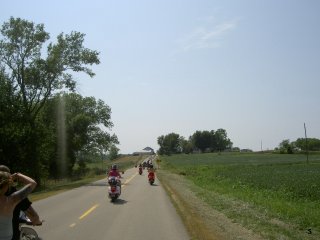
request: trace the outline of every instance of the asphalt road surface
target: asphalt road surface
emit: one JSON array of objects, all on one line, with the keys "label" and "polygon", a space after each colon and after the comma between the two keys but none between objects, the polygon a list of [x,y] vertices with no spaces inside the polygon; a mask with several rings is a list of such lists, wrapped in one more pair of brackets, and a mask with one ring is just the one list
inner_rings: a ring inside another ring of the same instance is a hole
[{"label": "asphalt road surface", "polygon": [[139,240],[143,239],[148,240],[181,240],[190,239],[187,232],[162,186],[160,182],[156,179],[155,183],[152,187],[147,180],[147,172],[145,169],[141,177],[138,173],[138,168],[128,169],[123,175],[122,182],[122,193],[119,199],[113,204],[107,196],[107,179],[101,180],[85,186],[68,191],[46,199],[32,203],[40,216],[45,221],[42,226],[34,227],[41,239],[46,240]]}]

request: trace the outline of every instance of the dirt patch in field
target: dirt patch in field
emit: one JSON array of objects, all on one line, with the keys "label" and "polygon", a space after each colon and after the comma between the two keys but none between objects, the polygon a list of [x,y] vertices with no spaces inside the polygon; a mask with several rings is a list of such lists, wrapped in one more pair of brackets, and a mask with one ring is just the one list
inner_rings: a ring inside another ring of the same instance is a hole
[{"label": "dirt patch in field", "polygon": [[196,196],[196,194],[191,190],[190,183],[184,178],[178,175],[169,173],[164,171],[159,171],[158,174],[161,182],[166,189],[183,220],[190,234],[192,239],[211,240],[228,240],[232,239],[255,240],[265,239],[264,238],[243,227],[239,224],[235,223],[220,212],[215,210]]}]

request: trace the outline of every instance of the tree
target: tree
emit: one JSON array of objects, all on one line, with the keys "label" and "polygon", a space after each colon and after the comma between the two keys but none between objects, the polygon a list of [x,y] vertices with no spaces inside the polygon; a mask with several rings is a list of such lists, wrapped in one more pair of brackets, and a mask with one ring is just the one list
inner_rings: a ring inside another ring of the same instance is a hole
[{"label": "tree", "polygon": [[196,131],[191,137],[191,141],[194,147],[201,150],[201,152],[203,152],[207,149],[209,149],[212,145],[212,136],[210,132],[208,131]]},{"label": "tree", "polygon": [[227,137],[227,133],[225,129],[223,129],[219,128],[221,129],[216,130],[215,134],[216,148],[218,151],[222,151],[226,149],[230,149],[232,148],[232,144],[231,140]]},{"label": "tree", "polygon": [[280,153],[286,153],[291,154],[293,153],[293,149],[292,144],[291,144],[289,139],[286,139],[282,141],[279,145]]},{"label": "tree", "polygon": [[[42,49],[43,45],[49,38],[49,33],[45,32],[43,24],[35,24],[26,20],[11,17],[9,21],[4,23],[1,29],[2,39],[0,39],[0,66],[1,76],[2,86],[9,85],[10,93],[6,102],[16,101],[12,107],[12,111],[16,110],[15,106],[18,106],[19,115],[17,119],[17,125],[15,129],[5,128],[8,129],[5,135],[1,135],[0,138],[5,138],[18,132],[23,142],[18,142],[12,141],[12,146],[5,146],[11,149],[17,145],[22,149],[19,155],[14,156],[10,153],[6,152],[2,153],[3,162],[18,166],[24,170],[29,169],[31,175],[35,177],[39,181],[39,174],[42,172],[39,160],[39,151],[38,147],[41,143],[40,135],[42,130],[37,125],[37,117],[47,101],[52,94],[61,90],[67,90],[74,91],[77,82],[72,77],[71,72],[83,72],[92,77],[95,75],[87,65],[99,64],[98,52],[88,49],[83,46],[84,38],[84,34],[77,32],[72,32],[66,35],[62,33],[57,36],[57,43],[49,43],[46,56]],[[5,149],[1,145],[0,149]]]},{"label": "tree", "polygon": [[[311,151],[320,151],[320,140],[316,138],[307,138],[308,150]],[[297,147],[301,149],[301,150],[306,151],[306,147],[307,147],[306,143],[306,139],[304,138],[299,138],[294,142],[296,146]]]},{"label": "tree", "polygon": [[217,151],[222,151],[226,149],[232,148],[232,143],[228,137],[227,138],[227,134],[226,130],[222,129],[218,129],[217,131],[212,130],[210,131],[197,131],[190,137],[193,147],[194,147],[201,150],[201,152],[205,152],[207,150],[212,151],[210,152]]},{"label": "tree", "polygon": [[72,32],[68,36],[62,33],[58,35],[56,44],[50,43],[47,48],[47,54],[46,58],[41,58],[42,46],[49,38],[49,33],[45,32],[43,24],[35,24],[19,18],[16,19],[11,17],[9,22],[4,23],[1,30],[4,39],[0,40],[0,64],[6,71],[15,91],[16,95],[23,104],[25,113],[28,114],[31,119],[35,119],[41,109],[52,92],[63,89],[74,90],[76,83],[69,71],[82,72],[87,73],[91,78],[95,74],[85,65],[99,64],[98,53],[83,47],[84,38],[84,34],[77,32]]},{"label": "tree", "polygon": [[110,148],[109,153],[109,159],[112,160],[116,159],[119,155],[118,152],[119,154],[119,148],[118,148],[114,145],[113,144]]},{"label": "tree", "polygon": [[174,133],[170,133],[170,134],[163,136],[165,135],[158,137],[158,143],[160,147],[158,151],[160,155],[169,155],[182,152],[181,151],[180,142],[180,138],[179,134]]},{"label": "tree", "polygon": [[[71,176],[74,164],[81,159],[88,153],[92,155],[101,155],[101,153],[106,152],[119,143],[116,134],[111,135],[107,131],[107,129],[111,129],[114,125],[111,121],[111,108],[101,100],[97,100],[93,97],[82,97],[81,95],[74,93],[59,94],[49,100],[43,112],[43,122],[47,123],[47,128],[54,128],[55,139],[58,139],[58,145],[55,141],[55,151],[56,156],[51,157],[51,168],[50,174],[51,176],[55,175],[55,171],[61,172],[58,174]],[[61,168],[65,165],[65,169]]]},{"label": "tree", "polygon": [[188,154],[193,152],[193,146],[190,140],[187,140],[182,137],[181,136],[180,141],[181,151],[184,153]]}]

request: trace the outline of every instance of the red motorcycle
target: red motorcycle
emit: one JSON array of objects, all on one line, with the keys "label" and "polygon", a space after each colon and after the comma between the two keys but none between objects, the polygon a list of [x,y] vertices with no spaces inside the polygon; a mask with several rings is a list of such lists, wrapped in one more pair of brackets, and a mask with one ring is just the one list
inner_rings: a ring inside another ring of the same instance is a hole
[{"label": "red motorcycle", "polygon": [[155,180],[155,176],[154,172],[149,172],[148,176],[148,180],[151,186],[153,184]]}]

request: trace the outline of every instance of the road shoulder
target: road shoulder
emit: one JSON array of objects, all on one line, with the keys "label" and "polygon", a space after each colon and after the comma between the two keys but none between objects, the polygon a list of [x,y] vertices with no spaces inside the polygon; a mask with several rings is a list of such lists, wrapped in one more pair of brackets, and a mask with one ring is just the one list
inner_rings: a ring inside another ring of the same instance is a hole
[{"label": "road shoulder", "polygon": [[194,191],[195,186],[182,176],[168,172],[164,170],[159,170],[158,176],[162,184],[166,190],[178,212],[189,232],[189,233],[193,240],[199,239],[204,240],[212,240],[237,239],[256,240],[263,239],[262,237],[243,227],[239,224],[233,222],[223,214],[215,210],[199,198],[196,195]]}]

